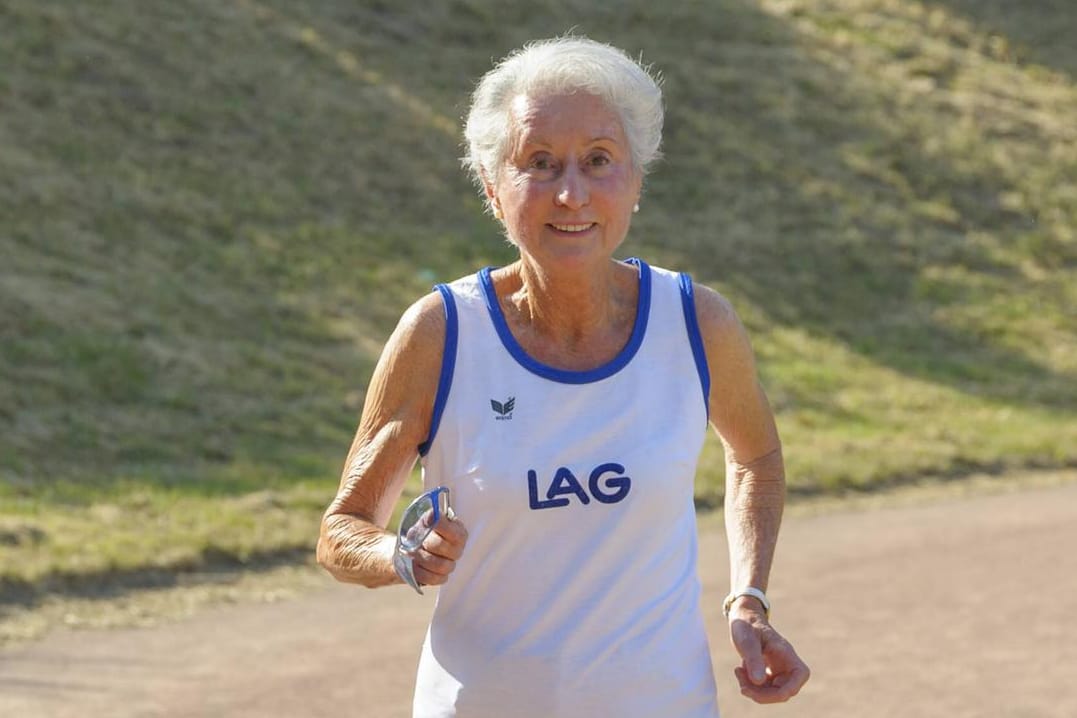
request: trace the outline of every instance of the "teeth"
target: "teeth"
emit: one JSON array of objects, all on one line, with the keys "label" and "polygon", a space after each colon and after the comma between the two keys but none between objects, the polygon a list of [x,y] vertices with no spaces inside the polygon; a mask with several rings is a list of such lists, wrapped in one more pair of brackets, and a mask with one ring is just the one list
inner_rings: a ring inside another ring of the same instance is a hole
[{"label": "teeth", "polygon": [[581,232],[591,228],[592,224],[577,224],[567,225],[553,224],[552,226],[561,231],[572,232]]}]

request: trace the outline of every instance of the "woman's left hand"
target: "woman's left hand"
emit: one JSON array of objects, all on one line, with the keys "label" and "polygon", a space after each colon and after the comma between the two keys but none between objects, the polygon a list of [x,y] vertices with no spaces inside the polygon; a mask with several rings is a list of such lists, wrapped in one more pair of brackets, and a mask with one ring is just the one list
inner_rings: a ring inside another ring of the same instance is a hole
[{"label": "woman's left hand", "polygon": [[742,659],[742,665],[734,669],[743,695],[761,704],[784,702],[795,696],[810,677],[810,670],[787,641],[770,625],[764,613],[757,609],[739,605],[730,614],[730,629],[732,643]]}]

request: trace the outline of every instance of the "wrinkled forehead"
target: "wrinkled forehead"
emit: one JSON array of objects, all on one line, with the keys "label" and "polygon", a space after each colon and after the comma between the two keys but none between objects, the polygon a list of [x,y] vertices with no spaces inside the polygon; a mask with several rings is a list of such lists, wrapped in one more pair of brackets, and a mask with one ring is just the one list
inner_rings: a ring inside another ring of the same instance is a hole
[{"label": "wrinkled forehead", "polygon": [[510,154],[514,154],[526,145],[544,145],[552,148],[565,145],[590,143],[599,140],[605,140],[627,148],[627,141],[619,115],[600,97],[590,94],[577,93],[544,95],[536,97],[524,94],[516,96],[510,104],[509,119]]}]

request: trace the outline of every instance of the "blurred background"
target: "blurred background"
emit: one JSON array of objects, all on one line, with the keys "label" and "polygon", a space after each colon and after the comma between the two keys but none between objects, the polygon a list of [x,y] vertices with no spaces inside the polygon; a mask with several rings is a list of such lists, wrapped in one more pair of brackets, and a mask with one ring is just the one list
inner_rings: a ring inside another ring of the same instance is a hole
[{"label": "blurred background", "polygon": [[[255,572],[310,563],[321,512],[332,498],[377,354],[402,311],[434,284],[514,259],[459,164],[462,121],[474,83],[496,59],[529,40],[574,31],[623,48],[661,72],[666,102],[665,158],[649,176],[624,254],[690,273],[728,296],[749,328],[782,433],[792,499],[872,494],[927,481],[1077,467],[1077,48],[1077,8],[1071,0],[726,0],[683,2],[537,0],[511,8],[493,0],[412,3],[324,0],[0,1],[0,641],[46,632],[54,619],[13,622],[59,598],[121,596],[132,590],[200,580],[219,569]],[[704,452],[696,492],[701,510],[721,506],[721,446],[713,440]]]}]

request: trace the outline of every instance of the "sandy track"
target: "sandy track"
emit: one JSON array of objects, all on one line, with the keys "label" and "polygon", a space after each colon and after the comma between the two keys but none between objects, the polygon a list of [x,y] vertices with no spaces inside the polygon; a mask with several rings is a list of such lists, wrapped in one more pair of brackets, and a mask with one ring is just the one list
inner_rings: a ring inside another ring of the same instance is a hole
[{"label": "sandy track", "polygon": [[[1077,706],[1077,482],[1058,487],[900,507],[787,517],[771,588],[775,625],[792,639],[815,673],[804,692],[790,705],[757,708],[738,696],[732,675],[733,658],[718,605],[726,589],[725,543],[721,532],[709,526],[700,533],[707,616],[724,718],[757,716],[842,717],[1076,717]],[[432,602],[395,589],[372,592],[328,583],[325,589],[288,602],[215,608],[184,621],[150,629],[56,632],[37,643],[0,651],[0,717],[257,716],[261,718],[339,716],[408,717],[414,669]]]}]

